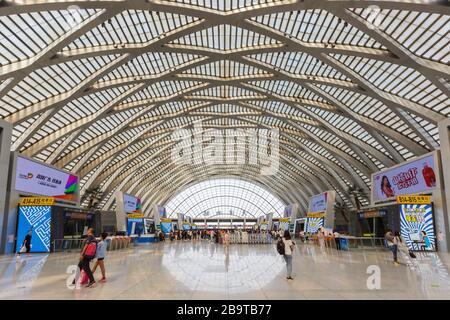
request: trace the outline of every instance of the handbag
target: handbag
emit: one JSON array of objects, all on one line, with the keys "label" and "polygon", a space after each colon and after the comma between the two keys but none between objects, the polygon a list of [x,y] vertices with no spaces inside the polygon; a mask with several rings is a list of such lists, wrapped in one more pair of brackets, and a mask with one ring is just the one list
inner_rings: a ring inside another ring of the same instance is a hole
[{"label": "handbag", "polygon": [[83,285],[88,283],[89,282],[89,278],[87,274],[83,269],[80,274],[80,278],[79,281],[80,285]]},{"label": "handbag", "polygon": [[22,245],[19,251],[19,253],[26,253],[27,250],[25,245]]}]

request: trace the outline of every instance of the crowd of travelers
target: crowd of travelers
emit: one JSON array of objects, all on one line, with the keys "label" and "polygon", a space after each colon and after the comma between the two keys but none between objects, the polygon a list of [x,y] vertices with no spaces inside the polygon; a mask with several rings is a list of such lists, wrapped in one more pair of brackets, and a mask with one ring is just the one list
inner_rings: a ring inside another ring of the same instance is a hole
[{"label": "crowd of travelers", "polygon": [[[255,233],[270,235],[276,242],[276,247],[277,251],[284,259],[286,266],[286,280],[293,280],[292,273],[293,255],[296,245],[289,230],[273,230],[269,231],[256,229],[242,230],[233,229],[223,230],[214,229],[210,230],[196,230],[179,230],[171,231],[167,236],[169,241],[190,241],[205,240],[211,243],[218,243],[226,245],[230,244],[230,235],[238,233],[246,232],[250,234]],[[94,274],[99,266],[102,276],[99,282],[106,282],[106,275],[104,261],[106,254],[106,243],[107,233],[102,233],[99,242],[94,236],[94,231],[92,228],[88,230],[79,259],[78,267],[80,271],[79,284],[85,284],[92,289],[96,282]],[[399,265],[398,258],[398,252],[402,253],[404,257],[415,258],[414,253],[409,250],[404,240],[399,233],[388,229],[385,235],[386,245],[392,253],[395,266]],[[333,232],[321,227],[316,234],[306,234],[302,231],[297,235],[301,242],[305,242],[313,238],[321,248],[325,247],[327,243],[334,243],[337,250],[341,250],[340,237],[342,235],[335,231]],[[158,236],[160,241],[166,241],[165,236],[163,232],[159,231]],[[424,245],[428,245],[427,242],[426,234],[424,236]],[[90,265],[93,260],[96,260],[92,270]]]}]

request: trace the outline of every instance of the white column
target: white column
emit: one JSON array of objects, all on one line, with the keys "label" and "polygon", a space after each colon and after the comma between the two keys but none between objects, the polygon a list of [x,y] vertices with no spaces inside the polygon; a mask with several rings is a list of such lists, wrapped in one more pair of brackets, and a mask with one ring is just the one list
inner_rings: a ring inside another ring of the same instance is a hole
[{"label": "white column", "polygon": [[9,122],[0,119],[0,170],[1,174],[0,183],[0,253],[4,253],[5,248],[6,236],[6,228],[7,222],[5,218],[8,214],[7,213],[7,199],[8,181],[8,177],[10,162],[10,158],[11,138],[12,128]]},{"label": "white column", "polygon": [[116,231],[123,232],[127,231],[127,227],[126,220],[127,218],[124,207],[123,192],[119,191],[116,191]]},{"label": "white column", "polygon": [[327,191],[327,208],[325,214],[325,218],[324,225],[327,229],[328,228],[334,229],[335,219],[335,211],[334,204],[335,206],[336,192],[333,190],[329,190],[331,191]]}]

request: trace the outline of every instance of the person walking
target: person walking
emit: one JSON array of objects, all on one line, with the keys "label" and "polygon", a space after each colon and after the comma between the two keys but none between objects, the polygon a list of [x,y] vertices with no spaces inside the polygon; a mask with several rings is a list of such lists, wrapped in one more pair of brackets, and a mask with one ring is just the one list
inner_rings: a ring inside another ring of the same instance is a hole
[{"label": "person walking", "polygon": [[32,230],[33,229],[30,229],[26,235],[25,237],[18,253],[18,255],[22,255],[20,254],[25,253],[29,254],[31,249]]},{"label": "person walking", "polygon": [[325,246],[325,235],[324,228],[322,227],[320,227],[317,234],[318,242],[320,248],[323,249]]},{"label": "person walking", "polygon": [[287,278],[285,279],[292,280],[293,280],[292,275],[292,257],[293,249],[295,245],[294,241],[291,238],[291,236],[288,230],[285,230],[284,233],[283,237],[281,239],[284,245],[284,253],[283,257],[286,263],[287,274]]},{"label": "person walking", "polygon": [[394,265],[399,265],[398,260],[398,245],[397,245],[395,237],[391,229],[388,229],[385,235],[385,237],[386,243],[389,249],[393,254]]},{"label": "person walking", "polygon": [[105,270],[104,261],[106,254],[107,245],[106,241],[105,241],[109,234],[105,232],[101,234],[101,241],[97,244],[97,248],[96,257],[97,259],[92,270],[92,273],[95,274],[95,272],[98,266],[100,266],[101,271],[102,275],[100,282],[106,282]]},{"label": "person walking", "polygon": [[398,231],[394,233],[395,243],[396,243],[398,248],[398,252],[400,252],[402,257],[402,260],[404,260],[407,266],[412,266],[413,264],[410,258],[411,254],[404,240]]},{"label": "person walking", "polygon": [[230,240],[230,236],[227,230],[226,230],[224,234],[224,243],[226,247],[229,245]]},{"label": "person walking", "polygon": [[87,275],[89,279],[89,284],[85,287],[93,287],[95,284],[95,280],[92,272],[90,268],[90,262],[95,258],[97,249],[97,241],[94,236],[94,228],[89,228],[87,232],[87,237],[84,243],[83,249],[82,249],[78,266],[80,271],[84,271]]}]

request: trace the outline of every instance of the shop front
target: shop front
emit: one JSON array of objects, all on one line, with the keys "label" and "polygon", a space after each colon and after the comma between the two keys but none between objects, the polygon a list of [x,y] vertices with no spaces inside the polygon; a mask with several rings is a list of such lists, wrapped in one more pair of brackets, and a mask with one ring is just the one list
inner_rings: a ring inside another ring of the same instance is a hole
[{"label": "shop front", "polygon": [[[361,233],[360,236],[367,237],[384,237],[389,225],[388,216],[388,210],[367,210],[369,211],[359,212],[358,215],[358,219],[360,226]],[[395,208],[393,208],[392,216],[396,214]],[[394,227],[390,229],[395,229]]]},{"label": "shop front", "polygon": [[127,235],[133,238],[134,242],[141,243],[156,242],[155,231],[155,224],[153,219],[144,218],[146,217],[142,214],[137,213],[133,214],[127,214]]},{"label": "shop front", "polygon": [[81,242],[86,236],[89,228],[93,228],[95,236],[99,235],[101,228],[100,216],[92,212],[84,211],[80,209],[72,208],[57,204],[54,198],[50,197],[22,197],[18,209],[15,252],[19,252],[26,236],[31,236],[31,242],[30,253],[46,253],[67,248],[78,247]]}]

